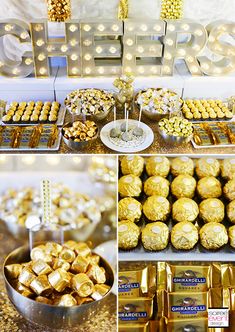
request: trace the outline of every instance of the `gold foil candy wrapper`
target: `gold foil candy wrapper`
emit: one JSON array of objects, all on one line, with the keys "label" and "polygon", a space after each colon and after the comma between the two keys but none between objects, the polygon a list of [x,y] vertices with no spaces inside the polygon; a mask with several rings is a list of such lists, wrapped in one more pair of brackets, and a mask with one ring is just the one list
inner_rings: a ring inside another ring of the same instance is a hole
[{"label": "gold foil candy wrapper", "polygon": [[126,220],[123,221],[119,222],[118,223],[118,244],[119,248],[126,250],[134,248],[138,245],[138,243],[140,235],[140,229],[137,225],[130,221]]},{"label": "gold foil candy wrapper", "polygon": [[198,231],[197,227],[190,222],[179,222],[172,228],[171,235],[171,242],[174,247],[179,250],[188,250],[193,249],[196,244],[197,244],[199,237]]},{"label": "gold foil candy wrapper", "polygon": [[220,173],[220,165],[219,161],[214,158],[209,157],[207,158],[201,158],[196,161],[196,173],[199,179],[200,179],[204,177],[218,177]]},{"label": "gold foil candy wrapper", "polygon": [[142,172],[143,174],[144,166],[144,158],[140,156],[124,156],[121,160],[121,170],[123,175],[127,175],[130,174],[137,176],[141,176]]},{"label": "gold foil candy wrapper", "polygon": [[194,197],[197,184],[195,179],[192,176],[188,175],[180,175],[176,177],[171,184],[171,193],[177,198],[192,198]]},{"label": "gold foil candy wrapper", "polygon": [[97,264],[98,265],[100,261],[100,256],[95,254],[92,254],[89,258],[88,256],[89,262],[89,263],[94,265]]},{"label": "gold foil candy wrapper", "polygon": [[146,225],[142,231],[141,236],[142,243],[145,249],[153,251],[162,250],[166,248],[169,242],[169,229],[167,225],[161,222],[153,222],[155,223],[150,223]]},{"label": "gold foil candy wrapper", "polygon": [[223,221],[225,216],[225,208],[223,203],[221,200],[214,198],[209,198],[207,199],[202,201],[199,206],[200,216],[201,219],[206,223],[213,222],[217,222],[219,223]]},{"label": "gold foil candy wrapper", "polygon": [[58,257],[62,250],[62,246],[59,244],[52,242],[47,242],[45,246],[45,249],[46,253],[54,257]]},{"label": "gold foil candy wrapper", "polygon": [[69,263],[71,263],[75,260],[76,256],[75,252],[74,251],[70,249],[64,248],[61,252],[59,256],[60,259],[64,260]]},{"label": "gold foil candy wrapper", "polygon": [[204,292],[208,291],[211,285],[210,279],[211,273],[211,265],[173,265],[166,263],[167,285],[167,291],[175,293],[176,292],[189,292],[187,293],[196,292]]},{"label": "gold foil candy wrapper", "polygon": [[45,304],[52,305],[53,304],[52,300],[51,300],[47,298],[42,296],[39,296],[35,298],[35,301],[40,303]]},{"label": "gold foil candy wrapper", "polygon": [[144,184],[144,191],[147,196],[154,196],[152,195],[162,196],[167,198],[169,194],[170,188],[170,184],[168,180],[160,176],[152,176],[147,179]]},{"label": "gold foil candy wrapper", "polygon": [[168,200],[164,197],[160,196],[152,196],[148,197],[143,206],[143,210],[145,217],[151,221],[165,221],[167,220],[171,210],[170,204]]},{"label": "gold foil candy wrapper", "polygon": [[[226,298],[226,290],[222,288],[211,288],[208,293],[208,304],[209,308],[220,308],[227,307],[227,303],[228,305]],[[223,305],[226,304],[226,306]],[[225,299],[224,297],[225,295]]]},{"label": "gold foil candy wrapper", "polygon": [[[118,332],[150,332],[151,330],[150,327],[151,322],[146,322],[148,323],[129,323],[127,324],[123,323],[119,323],[118,328]],[[154,328],[152,331],[157,332]]]},{"label": "gold foil candy wrapper", "polygon": [[18,278],[21,273],[23,268],[21,264],[12,264],[5,266],[5,272],[8,278],[10,279],[14,279]]},{"label": "gold foil candy wrapper", "polygon": [[118,216],[119,220],[129,220],[134,222],[138,222],[140,220],[142,213],[142,204],[135,199],[130,197],[128,197],[120,200],[118,204]]},{"label": "gold foil candy wrapper", "polygon": [[180,157],[178,157],[173,159],[171,162],[171,173],[176,177],[179,175],[189,175],[193,176],[194,174],[194,163],[192,159],[188,157],[184,156]]},{"label": "gold foil candy wrapper", "polygon": [[54,289],[59,292],[63,292],[65,288],[69,286],[70,284],[70,275],[64,270],[60,268],[48,275],[48,278],[49,282]]},{"label": "gold foil candy wrapper", "polygon": [[214,177],[204,177],[198,181],[197,188],[198,193],[199,195],[202,199],[213,198],[219,198],[222,194],[222,190],[220,181]]},{"label": "gold foil candy wrapper", "polygon": [[193,200],[189,198],[180,198],[173,204],[172,209],[172,216],[174,220],[174,221],[179,222],[187,221],[188,222],[194,222],[197,218],[199,214],[199,209],[197,203]]},{"label": "gold foil candy wrapper", "polygon": [[110,286],[103,284],[97,284],[94,286],[94,290],[91,296],[95,301],[101,300],[110,290]]},{"label": "gold foil candy wrapper", "polygon": [[72,285],[73,289],[77,292],[80,297],[86,297],[90,296],[93,292],[94,288],[94,284],[93,283],[87,275],[83,273],[82,273],[75,275],[72,279]]},{"label": "gold foil candy wrapper", "polygon": [[90,297],[83,298],[78,296],[79,295],[75,295],[75,299],[76,299],[78,305],[88,304],[89,303],[94,302],[94,300]]},{"label": "gold foil candy wrapper", "polygon": [[235,224],[235,200],[232,201],[228,204],[226,208],[227,216],[230,222],[234,224]]},{"label": "gold foil candy wrapper", "polygon": [[86,273],[87,275],[93,283],[104,284],[106,281],[106,272],[104,268],[97,265],[90,265]]},{"label": "gold foil candy wrapper", "polygon": [[71,267],[70,263],[69,263],[62,259],[58,258],[57,257],[54,261],[53,268],[55,270],[59,268],[63,269],[61,270],[69,271]]},{"label": "gold foil candy wrapper", "polygon": [[45,245],[40,245],[36,247],[31,250],[30,256],[33,261],[36,260],[36,261],[40,259],[44,260],[45,262],[46,253],[45,248],[46,250]]},{"label": "gold foil candy wrapper", "polygon": [[52,288],[48,281],[48,277],[45,275],[40,275],[34,279],[30,284],[30,288],[38,295],[48,295],[52,292]]},{"label": "gold foil candy wrapper", "polygon": [[165,315],[164,316],[171,320],[187,319],[187,315],[189,319],[190,319],[207,317],[208,313],[207,314],[209,295],[208,297],[208,292],[193,292],[189,293],[185,292],[177,293],[169,293],[165,292],[163,297],[164,301],[164,311]]},{"label": "gold foil candy wrapper", "polygon": [[62,295],[56,302],[56,303],[58,306],[69,307],[76,306],[77,304],[77,302],[75,298],[70,294],[64,294],[66,295]]},{"label": "gold foil candy wrapper", "polygon": [[24,286],[29,287],[31,283],[36,277],[36,276],[32,271],[30,268],[26,267],[22,270],[22,271],[19,276],[19,282],[23,284]]},{"label": "gold foil candy wrapper", "polygon": [[226,158],[222,160],[221,165],[221,173],[222,177],[228,180],[230,180],[234,178],[235,176],[235,158]]},{"label": "gold foil candy wrapper", "polygon": [[[204,332],[208,331],[208,319],[206,318],[200,318],[186,319],[187,318],[178,320],[180,319],[174,320],[176,319],[170,320],[166,320],[166,325],[163,331],[162,329],[161,332],[187,332]],[[212,332],[214,330],[210,331]]]},{"label": "gold foil candy wrapper", "polygon": [[153,299],[151,298],[120,298],[119,301],[119,309],[118,311],[119,323],[127,322],[130,323],[138,322],[139,323],[144,323],[150,320],[153,314]]},{"label": "gold foil candy wrapper", "polygon": [[42,260],[37,260],[32,263],[32,267],[31,267],[34,273],[38,275],[46,275],[52,272],[52,268],[45,262]]},{"label": "gold foil candy wrapper", "polygon": [[134,175],[130,175],[127,175],[120,178],[118,183],[119,193],[121,197],[139,197],[142,191],[142,182],[140,178]]},{"label": "gold foil candy wrapper", "polygon": [[148,175],[150,176],[154,176],[156,175],[161,176],[166,178],[168,175],[170,171],[170,162],[168,158],[161,156],[162,157],[154,156],[155,157],[151,157],[147,158],[146,165],[146,170]]},{"label": "gold foil candy wrapper", "polygon": [[15,287],[16,290],[22,295],[26,297],[31,298],[35,295],[33,291],[28,287],[25,286],[19,282],[18,281]]},{"label": "gold foil candy wrapper", "polygon": [[91,250],[87,243],[77,243],[77,244],[74,249],[77,255],[85,257],[87,257],[91,255]]},{"label": "gold foil candy wrapper", "polygon": [[200,241],[203,247],[209,250],[214,250],[218,249],[222,247],[226,244],[228,243],[228,234],[226,229],[224,225],[215,222],[211,222],[206,224],[200,229]]},{"label": "gold foil candy wrapper", "polygon": [[225,185],[223,189],[224,196],[230,201],[231,201],[235,200],[235,179],[231,179],[233,180],[229,180]]},{"label": "gold foil candy wrapper", "polygon": [[76,241],[70,240],[68,241],[66,241],[63,246],[72,250],[76,250],[75,249],[78,243]]},{"label": "gold foil candy wrapper", "polygon": [[232,248],[235,248],[235,225],[233,226],[232,226],[228,229],[229,243]]},{"label": "gold foil candy wrapper", "polygon": [[118,282],[118,292],[119,298],[127,298],[148,297],[152,297],[156,290],[156,267],[152,265],[148,265],[148,266],[144,268],[139,270],[125,271],[119,271]]},{"label": "gold foil candy wrapper", "polygon": [[72,264],[71,269],[73,272],[78,273],[85,273],[87,271],[90,261],[86,258],[82,256],[77,256]]}]

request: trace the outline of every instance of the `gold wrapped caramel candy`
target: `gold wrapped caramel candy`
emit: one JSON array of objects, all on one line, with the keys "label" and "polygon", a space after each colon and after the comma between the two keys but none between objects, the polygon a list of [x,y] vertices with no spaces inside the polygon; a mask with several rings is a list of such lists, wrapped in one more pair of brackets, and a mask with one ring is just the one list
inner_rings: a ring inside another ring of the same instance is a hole
[{"label": "gold wrapped caramel candy", "polygon": [[51,293],[52,292],[52,288],[48,281],[48,277],[45,275],[40,275],[34,279],[33,280],[30,284],[30,288],[38,295],[47,295]]},{"label": "gold wrapped caramel candy", "polygon": [[47,242],[45,246],[45,249],[46,253],[54,257],[58,257],[62,250],[62,246],[60,244],[52,242]]},{"label": "gold wrapped caramel candy", "polygon": [[49,274],[48,277],[49,282],[54,289],[59,292],[63,292],[65,288],[69,286],[70,282],[70,275],[64,270],[60,268],[58,268],[58,269]]},{"label": "gold wrapped caramel candy", "polygon": [[222,201],[216,198],[209,198],[207,199],[202,201],[199,206],[199,211],[200,217],[205,223],[212,222],[217,222],[219,223],[223,221],[225,216],[225,209],[224,205]]},{"label": "gold wrapped caramel candy", "polygon": [[139,239],[140,235],[140,230],[138,226],[131,221],[125,220],[118,223],[118,244],[119,248],[124,249],[126,250],[135,248],[138,244]]},{"label": "gold wrapped caramel candy", "polygon": [[223,192],[226,198],[230,201],[231,201],[235,200],[235,179],[231,179],[233,180],[229,180],[225,185],[223,189]]},{"label": "gold wrapped caramel candy", "polygon": [[57,305],[60,306],[69,307],[76,306],[77,304],[77,302],[75,298],[70,294],[64,294],[66,295],[62,295],[61,298],[59,298],[56,302]]},{"label": "gold wrapped caramel candy", "polygon": [[161,156],[155,156],[154,157],[150,157],[147,159],[146,166],[147,175],[152,176],[158,175],[157,176],[167,177],[170,171],[170,160],[165,157]]},{"label": "gold wrapped caramel candy", "polygon": [[199,209],[197,203],[193,200],[189,198],[180,198],[173,204],[172,209],[172,214],[174,221],[179,222],[186,221],[190,222],[194,222],[197,218],[199,213]]},{"label": "gold wrapped caramel candy", "polygon": [[151,196],[155,195],[162,196],[167,198],[169,194],[170,186],[170,184],[168,180],[160,176],[152,176],[147,179],[144,184],[144,191],[147,196]]},{"label": "gold wrapped caramel candy", "polygon": [[144,158],[140,156],[124,156],[121,161],[121,170],[123,175],[126,175],[131,174],[139,177],[143,173],[144,167]]},{"label": "gold wrapped caramel candy", "polygon": [[130,175],[132,174],[128,175],[127,175],[120,178],[118,184],[119,190],[119,194],[123,197],[139,197],[142,191],[142,182],[140,178],[134,175]]},{"label": "gold wrapped caramel candy", "polygon": [[33,262],[32,264],[32,268],[33,272],[37,274],[38,275],[46,275],[52,272],[52,270],[50,266],[45,262],[41,259],[38,260]]},{"label": "gold wrapped caramel candy", "polygon": [[46,253],[46,249],[45,245],[40,245],[32,249],[30,255],[32,260],[37,260],[41,259],[45,261],[45,258],[47,254]]},{"label": "gold wrapped caramel candy", "polygon": [[173,246],[177,249],[182,250],[188,250],[193,249],[196,244],[197,244],[199,237],[197,227],[190,222],[185,221],[177,223],[172,229],[171,234],[171,242]]},{"label": "gold wrapped caramel candy", "polygon": [[173,159],[171,163],[171,172],[175,177],[179,175],[189,175],[193,176],[194,172],[194,164],[193,160],[188,157],[184,156],[182,157],[178,157]]},{"label": "gold wrapped caramel candy", "polygon": [[90,261],[86,258],[82,256],[77,256],[73,262],[71,268],[72,271],[76,273],[85,273],[87,271]]},{"label": "gold wrapped caramel candy", "polygon": [[233,226],[231,226],[228,231],[229,238],[229,242],[231,247],[235,248],[235,225]]},{"label": "gold wrapped caramel candy", "polygon": [[85,297],[87,298],[81,297],[77,296],[79,295],[74,295],[74,296],[76,300],[78,305],[81,305],[93,302],[95,301],[90,297]]},{"label": "gold wrapped caramel candy", "polygon": [[145,249],[153,251],[162,250],[166,248],[168,244],[169,240],[169,229],[167,225],[161,222],[156,222],[148,224],[147,224],[142,231],[141,236],[142,242]]},{"label": "gold wrapped caramel candy", "polygon": [[94,282],[92,283],[104,284],[106,281],[106,275],[105,270],[104,268],[97,265],[90,265],[86,273],[89,278]]},{"label": "gold wrapped caramel candy", "polygon": [[14,279],[18,278],[21,273],[23,268],[21,264],[9,264],[11,265],[7,265],[5,268],[6,275],[9,277],[7,278]]},{"label": "gold wrapped caramel candy", "polygon": [[143,211],[146,217],[147,218],[151,221],[166,221],[170,213],[171,208],[170,205],[169,201],[164,197],[160,196],[152,196],[148,197],[143,206]]},{"label": "gold wrapped caramel candy", "polygon": [[94,284],[93,283],[87,275],[83,273],[81,273],[74,276],[73,275],[72,281],[72,285],[73,289],[77,292],[80,297],[86,297],[90,296],[93,292],[94,288]]},{"label": "gold wrapped caramel candy", "polygon": [[98,265],[100,261],[100,256],[96,255],[97,254],[93,254],[89,257],[88,257],[90,265],[91,264],[97,264]]},{"label": "gold wrapped caramel candy", "polygon": [[219,249],[223,246],[228,243],[228,235],[225,226],[219,223],[213,222],[212,222],[205,224],[200,230],[200,240],[203,247],[209,250]]},{"label": "gold wrapped caramel candy", "polygon": [[95,301],[96,299],[96,301],[101,299],[109,292],[110,288],[111,287],[105,284],[97,284],[94,286],[94,290],[91,296]]},{"label": "gold wrapped caramel candy", "polygon": [[47,298],[42,296],[38,296],[37,298],[36,296],[36,300],[35,298],[36,302],[37,302],[45,304],[52,305],[53,303],[51,302],[53,301]]},{"label": "gold wrapped caramel candy", "polygon": [[18,282],[15,287],[18,292],[22,295],[26,297],[31,298],[34,296],[34,292],[29,288],[25,286],[19,282]]},{"label": "gold wrapped caramel candy", "polygon": [[70,263],[69,263],[62,259],[58,258],[56,258],[53,265],[53,269],[55,270],[59,268],[60,268],[66,271],[69,271],[71,267]]},{"label": "gold wrapped caramel candy", "polygon": [[19,282],[24,285],[24,286],[29,287],[31,283],[36,277],[36,276],[30,268],[26,266],[22,271],[19,276]]},{"label": "gold wrapped caramel candy", "polygon": [[91,255],[91,250],[87,243],[77,243],[77,244],[74,249],[77,255],[78,255],[82,256],[87,257]]},{"label": "gold wrapped caramel candy", "polygon": [[208,157],[210,158],[201,158],[197,160],[196,165],[196,173],[199,179],[200,178],[213,176],[214,177],[218,177],[220,173],[220,164],[218,160],[214,158]]},{"label": "gold wrapped caramel candy", "polygon": [[63,246],[72,250],[76,250],[75,249],[78,243],[76,241],[70,240],[68,241],[66,241]]},{"label": "gold wrapped caramel candy", "polygon": [[221,164],[221,174],[223,178],[230,180],[234,178],[235,176],[235,159],[227,159],[227,158],[223,160]]},{"label": "gold wrapped caramel candy", "polygon": [[198,181],[197,188],[198,193],[199,195],[202,199],[211,198],[219,198],[222,194],[221,182],[214,177],[204,177]]},{"label": "gold wrapped caramel candy", "polygon": [[75,259],[76,256],[74,251],[70,249],[64,248],[61,252],[59,256],[60,259],[64,260],[69,263],[72,263]]},{"label": "gold wrapped caramel candy", "polygon": [[227,215],[228,218],[231,223],[235,224],[235,200],[232,201],[228,204],[226,209]]},{"label": "gold wrapped caramel candy", "polygon": [[178,198],[184,197],[187,198],[193,198],[194,196],[197,184],[195,179],[192,176],[188,175],[180,175],[176,177],[171,184],[171,191],[174,196]]},{"label": "gold wrapped caramel candy", "polygon": [[142,213],[142,207],[141,203],[136,200],[136,199],[130,197],[124,198],[118,202],[118,216],[119,220],[129,220],[134,222],[138,222],[140,220]]}]

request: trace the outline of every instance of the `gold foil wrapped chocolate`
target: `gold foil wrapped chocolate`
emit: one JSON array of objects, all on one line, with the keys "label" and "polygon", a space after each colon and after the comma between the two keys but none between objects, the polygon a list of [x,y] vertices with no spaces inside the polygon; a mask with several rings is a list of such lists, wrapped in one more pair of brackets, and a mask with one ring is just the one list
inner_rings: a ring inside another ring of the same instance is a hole
[{"label": "gold foil wrapped chocolate", "polygon": [[142,213],[142,204],[135,199],[130,197],[126,197],[128,198],[124,198],[118,202],[118,216],[119,220],[129,220],[134,222],[138,222],[140,220]]},{"label": "gold foil wrapped chocolate", "polygon": [[64,248],[61,252],[59,256],[59,258],[69,263],[73,262],[75,260],[76,256],[74,251],[70,249],[66,248]]},{"label": "gold foil wrapped chocolate", "polygon": [[229,243],[232,248],[235,248],[235,225],[233,226],[232,226],[228,229]]},{"label": "gold foil wrapped chocolate", "polygon": [[226,244],[228,243],[228,235],[225,226],[219,223],[213,222],[212,222],[205,224],[200,230],[200,241],[203,247],[209,250],[214,250],[218,249],[222,247]]},{"label": "gold foil wrapped chocolate", "polygon": [[52,288],[48,281],[48,277],[45,275],[40,275],[34,279],[33,280],[30,284],[30,288],[38,295],[43,295],[41,296],[48,295],[52,292]]},{"label": "gold foil wrapped chocolate", "polygon": [[193,198],[195,193],[196,187],[197,184],[195,179],[192,176],[188,175],[179,175],[172,181],[171,186],[171,192],[175,197],[179,198],[183,197],[188,198]]},{"label": "gold foil wrapped chocolate", "polygon": [[97,284],[94,286],[94,290],[91,296],[92,298],[92,299],[96,300],[96,301],[101,299],[109,292],[110,288],[111,287],[105,284]]},{"label": "gold foil wrapped chocolate", "polygon": [[153,176],[157,175],[158,176],[167,177],[170,171],[170,162],[168,158],[161,156],[161,157],[156,156],[152,157],[149,157],[146,162],[146,169],[147,173],[149,176]]},{"label": "gold foil wrapped chocolate", "polygon": [[[208,331],[208,318],[196,318],[186,319],[186,317],[182,318],[184,319],[173,319],[167,320],[167,325],[163,331],[166,332],[171,332],[175,331],[184,332],[204,332]],[[223,332],[219,330],[218,332]],[[213,331],[212,328],[211,331]]]},{"label": "gold foil wrapped chocolate", "polygon": [[86,297],[90,296],[93,292],[94,288],[94,284],[93,283],[87,275],[83,273],[81,273],[74,276],[73,277],[71,283],[72,281],[72,286],[75,291],[77,292],[80,297]]},{"label": "gold foil wrapped chocolate", "polygon": [[47,274],[46,275],[52,272],[52,268],[45,262],[41,259],[40,259],[38,260],[37,260],[32,263],[32,267],[31,267],[34,273],[36,273],[38,275],[43,275]]},{"label": "gold foil wrapped chocolate", "polygon": [[76,300],[71,294],[64,294],[66,295],[62,295],[61,298],[59,298],[56,302],[57,305],[60,306],[67,307],[71,307],[77,305],[77,301]]},{"label": "gold foil wrapped chocolate", "polygon": [[74,248],[75,253],[78,255],[85,257],[87,257],[91,255],[91,250],[87,243],[85,243],[79,242],[79,244],[78,242]]},{"label": "gold foil wrapped chocolate", "polygon": [[222,201],[216,198],[209,198],[207,199],[202,201],[199,206],[200,216],[201,219],[206,223],[213,222],[217,222],[219,223],[223,221],[225,216],[225,209],[224,205]]},{"label": "gold foil wrapped chocolate", "polygon": [[202,199],[211,198],[219,198],[222,194],[222,190],[220,181],[214,177],[204,177],[198,181],[197,188],[198,193],[199,195]]},{"label": "gold foil wrapped chocolate", "polygon": [[208,157],[210,158],[202,158],[197,160],[196,163],[196,173],[199,179],[200,178],[213,176],[214,177],[218,177],[220,173],[220,165],[219,161],[214,158]]},{"label": "gold foil wrapped chocolate", "polygon": [[167,225],[161,222],[153,222],[155,223],[150,223],[146,225],[142,231],[141,236],[142,243],[145,249],[153,251],[163,250],[167,247],[169,240],[169,229]]},{"label": "gold foil wrapped chocolate", "polygon": [[119,301],[119,307],[118,312],[119,322],[125,322],[129,321],[142,323],[146,322],[150,320],[153,314],[153,298],[120,298]]},{"label": "gold foil wrapped chocolate", "polygon": [[225,185],[223,189],[224,196],[230,201],[231,201],[235,200],[235,179],[231,179],[233,180],[229,180]]},{"label": "gold foil wrapped chocolate", "polygon": [[179,222],[185,221],[190,222],[194,222],[197,218],[199,213],[199,209],[197,203],[193,200],[189,198],[180,198],[173,204],[172,209],[172,214],[174,221]]},{"label": "gold foil wrapped chocolate", "polygon": [[166,221],[170,213],[171,209],[169,201],[164,197],[160,196],[151,196],[149,197],[148,197],[143,206],[143,210],[144,214],[148,220],[153,221]]},{"label": "gold foil wrapped chocolate", "polygon": [[105,270],[104,268],[97,265],[91,265],[91,263],[86,273],[87,275],[94,283],[103,284],[106,282],[106,275]]},{"label": "gold foil wrapped chocolate", "polygon": [[193,176],[194,174],[194,163],[192,159],[188,157],[184,156],[180,157],[178,157],[173,159],[171,163],[171,172],[175,177],[179,175],[189,175]]},{"label": "gold foil wrapped chocolate", "polygon": [[118,244],[119,248],[126,250],[135,248],[138,244],[139,239],[140,235],[140,230],[138,226],[131,221],[125,220],[118,223]]},{"label": "gold foil wrapped chocolate", "polygon": [[162,196],[167,198],[169,194],[170,188],[170,184],[168,180],[160,176],[152,176],[147,179],[144,184],[144,191],[147,196],[154,196],[152,195]]},{"label": "gold foil wrapped chocolate", "polygon": [[172,228],[171,235],[171,242],[174,247],[179,250],[189,250],[194,248],[194,247],[197,243],[199,238],[198,231],[197,227],[190,222],[183,221],[178,223]]},{"label": "gold foil wrapped chocolate", "polygon": [[7,265],[5,269],[6,274],[10,279],[14,279],[18,278],[21,273],[23,268],[21,264],[9,264],[11,265]]},{"label": "gold foil wrapped chocolate", "polygon": [[24,286],[29,287],[31,283],[36,277],[36,276],[29,267],[25,266],[19,276],[19,282],[24,285]]},{"label": "gold foil wrapped chocolate", "polygon": [[142,182],[140,178],[134,175],[130,175],[127,175],[120,178],[118,183],[119,193],[122,197],[139,197],[142,191]]},{"label": "gold foil wrapped chocolate", "polygon": [[90,260],[82,256],[77,256],[73,262],[71,268],[72,271],[76,273],[86,273],[87,270],[90,263]]},{"label": "gold foil wrapped chocolate", "polygon": [[140,156],[123,156],[121,162],[121,170],[123,175],[133,174],[134,175],[139,176],[143,173],[144,167],[144,158]]},{"label": "gold foil wrapped chocolate", "polygon": [[142,269],[126,271],[119,271],[118,282],[118,286],[119,298],[123,298],[144,297],[152,297],[156,290],[156,267],[152,265],[148,265],[148,266]]},{"label": "gold foil wrapped chocolate", "polygon": [[230,180],[234,178],[235,176],[235,159],[233,158],[226,158],[222,161],[221,166],[221,173],[222,177],[228,180]]},{"label": "gold foil wrapped chocolate", "polygon": [[226,208],[227,216],[230,222],[234,224],[235,224],[235,200],[232,201],[228,204]]},{"label": "gold foil wrapped chocolate", "polygon": [[60,268],[48,275],[48,278],[49,282],[54,289],[58,292],[63,292],[65,288],[69,286],[71,277],[70,276],[68,272]]}]

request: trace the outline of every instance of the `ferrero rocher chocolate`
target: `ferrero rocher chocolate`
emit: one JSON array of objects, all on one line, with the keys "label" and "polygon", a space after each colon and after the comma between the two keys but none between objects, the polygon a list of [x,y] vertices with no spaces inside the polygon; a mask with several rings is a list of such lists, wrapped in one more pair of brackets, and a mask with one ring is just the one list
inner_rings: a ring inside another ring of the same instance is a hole
[{"label": "ferrero rocher chocolate", "polygon": [[134,175],[130,175],[132,174],[128,175],[127,175],[120,178],[118,184],[119,190],[119,194],[123,197],[139,197],[142,191],[142,182],[140,178]]},{"label": "ferrero rocher chocolate", "polygon": [[144,191],[147,196],[151,196],[156,195],[166,197],[168,197],[170,188],[170,184],[168,180],[160,176],[152,176],[147,179],[144,184]]},{"label": "ferrero rocher chocolate", "polygon": [[229,180],[225,185],[223,189],[223,192],[226,198],[230,201],[231,201],[235,200],[235,179],[231,179],[233,180]]},{"label": "ferrero rocher chocolate", "polygon": [[234,224],[235,224],[235,200],[232,201],[228,204],[226,208],[227,216],[230,222]]},{"label": "ferrero rocher chocolate", "polygon": [[188,157],[184,156],[182,157],[178,157],[173,159],[171,163],[171,174],[172,172],[173,176],[184,175],[189,175],[193,176],[194,172],[194,164],[193,160]]},{"label": "ferrero rocher chocolate", "polygon": [[138,222],[140,220],[142,213],[142,207],[141,203],[136,200],[137,199],[126,197],[128,198],[124,198],[118,202],[118,216],[119,220],[129,220],[134,222]]},{"label": "ferrero rocher chocolate", "polygon": [[200,217],[205,223],[212,222],[222,222],[224,219],[225,213],[225,209],[224,205],[222,201],[216,198],[209,198],[204,200],[199,204]]},{"label": "ferrero rocher chocolate", "polygon": [[174,221],[179,222],[186,221],[190,222],[194,222],[197,218],[199,213],[199,209],[197,203],[193,200],[189,198],[180,198],[173,204],[172,209],[172,214]]},{"label": "ferrero rocher chocolate", "polygon": [[146,162],[146,169],[147,173],[149,176],[153,176],[158,175],[158,176],[167,177],[170,171],[170,161],[165,157],[155,156],[153,157],[149,157]]},{"label": "ferrero rocher chocolate", "polygon": [[229,243],[231,247],[235,248],[235,225],[233,226],[231,226],[228,231],[229,239]]},{"label": "ferrero rocher chocolate", "polygon": [[202,158],[197,160],[196,165],[196,173],[198,177],[199,178],[208,177],[212,176],[215,177],[219,176],[220,172],[220,165],[219,161],[213,158],[209,157],[210,158]]},{"label": "ferrero rocher chocolate", "polygon": [[199,195],[202,199],[211,198],[219,198],[222,194],[222,190],[220,181],[214,177],[204,177],[198,181],[197,188],[198,193]]},{"label": "ferrero rocher chocolate", "polygon": [[228,243],[228,236],[227,231],[224,225],[215,222],[211,222],[206,224],[200,229],[200,241],[203,247],[210,250],[212,249],[213,250],[221,248],[223,246]]},{"label": "ferrero rocher chocolate", "polygon": [[222,177],[229,180],[234,178],[235,176],[235,159],[227,159],[227,158],[223,160],[221,164],[221,173]]},{"label": "ferrero rocher chocolate", "polygon": [[174,196],[178,198],[184,197],[187,198],[193,198],[195,193],[197,183],[193,176],[188,175],[180,175],[176,177],[171,184],[171,191]]},{"label": "ferrero rocher chocolate", "polygon": [[148,250],[155,251],[162,250],[166,248],[168,244],[169,240],[169,229],[167,225],[161,222],[153,222],[155,223],[150,223],[146,225],[142,231],[141,237],[144,248]]},{"label": "ferrero rocher chocolate", "polygon": [[143,173],[144,167],[144,158],[140,156],[124,156],[121,161],[121,170],[123,175],[133,174],[134,175],[139,176]]},{"label": "ferrero rocher chocolate", "polygon": [[169,201],[164,197],[154,195],[156,196],[152,196],[148,197],[143,206],[143,210],[144,214],[148,220],[153,221],[166,221],[170,213],[171,209]]},{"label": "ferrero rocher chocolate", "polygon": [[118,223],[118,244],[119,248],[126,250],[135,248],[138,244],[139,239],[140,235],[140,230],[138,226],[131,221],[125,220]]},{"label": "ferrero rocher chocolate", "polygon": [[197,227],[190,222],[185,221],[177,223],[172,229],[171,234],[171,242],[174,247],[179,250],[189,250],[194,248],[194,247],[197,243],[199,238],[198,231]]}]

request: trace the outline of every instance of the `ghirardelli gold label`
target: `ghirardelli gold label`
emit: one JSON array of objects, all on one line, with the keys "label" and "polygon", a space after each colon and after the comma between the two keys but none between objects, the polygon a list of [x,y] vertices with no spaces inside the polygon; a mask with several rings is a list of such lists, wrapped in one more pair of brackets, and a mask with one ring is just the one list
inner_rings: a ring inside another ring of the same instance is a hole
[{"label": "ghirardelli gold label", "polygon": [[120,323],[121,322],[137,322],[141,323],[146,322],[151,319],[153,312],[153,299],[151,298],[145,298],[121,299],[120,297],[119,302],[119,311],[118,315]]}]

